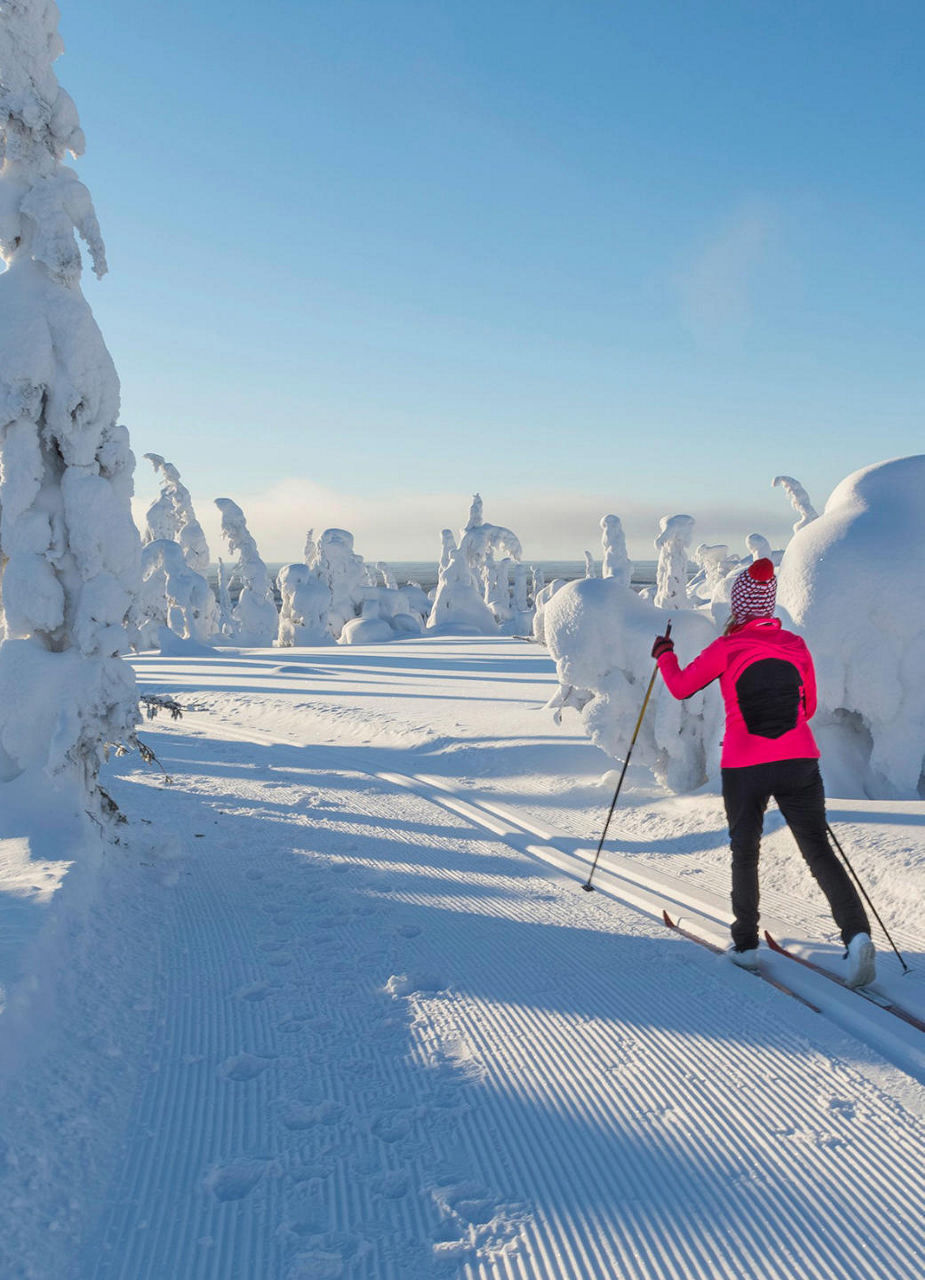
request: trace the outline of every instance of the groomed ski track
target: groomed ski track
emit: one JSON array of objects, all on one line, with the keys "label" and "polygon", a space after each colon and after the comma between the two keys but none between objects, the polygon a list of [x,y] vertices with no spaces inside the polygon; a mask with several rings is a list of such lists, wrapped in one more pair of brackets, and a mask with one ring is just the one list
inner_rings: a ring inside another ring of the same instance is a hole
[{"label": "groomed ski track", "polygon": [[309,745],[247,725],[245,707],[234,727],[199,713],[145,732],[175,782],[168,791],[139,771],[115,790],[135,818],[177,826],[186,844],[171,927],[147,958],[158,978],[134,1098],[99,1220],[86,1239],[73,1275],[108,1280],[352,1277],[411,1280],[418,1277],[715,1280],[918,1280],[925,1264],[921,1119],[902,1103],[920,1096],[866,1048],[805,1007],[663,930],[639,911],[607,894],[582,895],[574,878],[538,861],[556,850],[508,815],[470,802],[423,774],[357,767],[358,748]]}]

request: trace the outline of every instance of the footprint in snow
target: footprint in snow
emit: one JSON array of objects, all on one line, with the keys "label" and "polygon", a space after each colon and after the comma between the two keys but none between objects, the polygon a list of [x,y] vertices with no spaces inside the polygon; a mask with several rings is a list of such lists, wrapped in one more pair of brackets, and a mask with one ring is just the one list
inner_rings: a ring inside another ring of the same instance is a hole
[{"label": "footprint in snow", "polygon": [[213,1167],[203,1180],[204,1187],[218,1200],[224,1202],[243,1199],[257,1186],[265,1171],[265,1161],[242,1159]]},{"label": "footprint in snow", "polygon": [[344,1262],[341,1254],[322,1250],[313,1250],[301,1253],[295,1257],[286,1273],[286,1280],[339,1280],[344,1274]]},{"label": "footprint in snow", "polygon": [[374,1192],[388,1199],[400,1199],[407,1195],[409,1188],[409,1178],[404,1172],[389,1172],[378,1177],[374,1180],[372,1185]]},{"label": "footprint in snow", "polygon": [[253,1002],[264,1001],[275,989],[273,985],[267,982],[256,982],[238,989],[234,993],[235,998],[242,1001]]},{"label": "footprint in snow", "polygon": [[239,1082],[246,1082],[254,1079],[264,1072],[275,1059],[276,1055],[256,1055],[245,1053],[227,1059],[219,1069],[221,1075],[228,1079]]},{"label": "footprint in snow", "polygon": [[371,1130],[374,1136],[387,1143],[395,1143],[408,1135],[411,1129],[411,1118],[408,1112],[398,1112],[381,1114],[372,1123]]},{"label": "footprint in snow", "polygon": [[403,925],[398,928],[397,931],[400,936],[407,938],[413,938],[419,936],[422,931],[420,927],[412,925]]},{"label": "footprint in snow", "polygon": [[333,1126],[339,1121],[345,1110],[342,1104],[327,1100],[318,1105],[308,1105],[291,1099],[283,1106],[282,1123],[286,1128],[296,1131],[312,1128],[319,1124]]}]

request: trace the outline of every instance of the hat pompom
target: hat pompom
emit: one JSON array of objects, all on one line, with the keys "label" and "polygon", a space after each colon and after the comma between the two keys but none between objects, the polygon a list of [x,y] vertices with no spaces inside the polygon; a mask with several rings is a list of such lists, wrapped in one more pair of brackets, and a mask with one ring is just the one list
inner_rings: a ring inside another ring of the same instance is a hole
[{"label": "hat pompom", "polygon": [[772,560],[765,557],[753,562],[748,568],[747,572],[752,579],[758,582],[769,582],[774,576],[774,566]]}]

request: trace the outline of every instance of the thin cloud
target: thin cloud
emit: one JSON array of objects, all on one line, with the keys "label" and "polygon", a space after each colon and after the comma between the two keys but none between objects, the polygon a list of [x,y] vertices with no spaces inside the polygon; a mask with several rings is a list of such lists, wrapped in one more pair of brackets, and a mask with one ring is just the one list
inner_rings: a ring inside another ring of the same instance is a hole
[{"label": "thin cloud", "polygon": [[757,203],[750,203],[742,208],[699,253],[689,267],[677,278],[682,322],[698,341],[706,345],[713,345],[739,335],[747,328],[754,310],[756,278],[767,257],[775,229],[775,220],[770,207]]}]

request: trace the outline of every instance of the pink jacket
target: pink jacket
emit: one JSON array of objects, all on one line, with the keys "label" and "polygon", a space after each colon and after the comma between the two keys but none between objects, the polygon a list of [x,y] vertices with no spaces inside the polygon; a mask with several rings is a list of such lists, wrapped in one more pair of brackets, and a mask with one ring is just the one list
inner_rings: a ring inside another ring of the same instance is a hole
[{"label": "pink jacket", "polygon": [[795,758],[818,758],[820,753],[807,722],[815,713],[817,702],[815,675],[811,654],[801,637],[783,629],[778,618],[756,618],[714,641],[682,671],[674,652],[664,653],[657,661],[668,690],[677,698],[685,699],[718,678],[725,705],[726,723],[721,762],[723,768],[736,768]]}]

